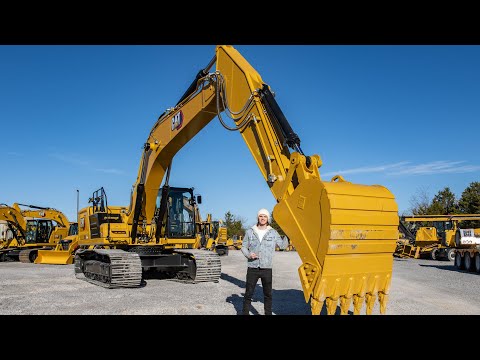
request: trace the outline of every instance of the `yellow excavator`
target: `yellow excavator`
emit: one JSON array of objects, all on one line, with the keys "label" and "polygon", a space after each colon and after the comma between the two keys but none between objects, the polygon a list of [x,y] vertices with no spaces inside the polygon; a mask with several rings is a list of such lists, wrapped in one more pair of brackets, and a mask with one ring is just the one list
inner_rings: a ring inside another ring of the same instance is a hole
[{"label": "yellow excavator", "polygon": [[[77,277],[107,287],[134,287],[142,285],[142,271],[152,267],[159,271],[170,271],[181,279],[196,282],[200,272],[215,273],[216,258],[202,258],[200,254],[217,254],[207,251],[174,248],[174,244],[196,238],[193,231],[187,231],[193,221],[180,216],[181,212],[170,204],[171,199],[174,203],[186,193],[169,194],[168,177],[172,161],[178,151],[216,117],[227,130],[239,131],[277,203],[273,210],[277,223],[294,245],[302,261],[298,271],[306,303],[310,303],[312,314],[320,314],[324,304],[328,314],[334,314],[339,306],[341,314],[348,314],[353,303],[353,314],[359,314],[365,303],[366,314],[371,314],[378,298],[380,313],[385,313],[391,283],[393,255],[398,237],[398,207],[393,194],[385,186],[352,184],[338,174],[328,181],[321,180],[319,171],[322,161],[319,155],[306,155],[301,149],[299,136],[294,132],[275,99],[274,92],[261,76],[233,46],[216,46],[215,55],[206,67],[202,69],[176,105],[163,113],[153,126],[145,144],[129,207],[110,207],[105,204],[106,194],[94,194],[92,205],[79,212],[79,248],[75,256],[75,270]],[[230,125],[224,121],[225,114],[235,123]],[[206,280],[218,280],[218,272]],[[160,191],[160,203],[155,202]],[[160,188],[165,175],[165,185]],[[216,70],[209,71],[216,63]]]},{"label": "yellow excavator", "polygon": [[9,206],[5,204],[0,204],[0,220],[4,221],[7,228],[6,232],[10,235],[6,236],[4,241],[0,245],[0,262],[11,261],[18,260],[18,254],[20,250],[20,245],[25,243],[26,233],[25,235],[26,221],[21,213],[20,209]]},{"label": "yellow excavator", "polygon": [[[42,207],[32,205],[20,204],[14,203],[13,207],[23,206],[27,209],[20,210],[27,221],[27,243],[30,236],[36,238],[30,242],[44,245],[32,247],[24,250],[19,253],[19,261],[24,262],[44,263],[37,259],[39,251],[45,252],[53,250],[59,242],[76,233],[77,223],[71,223],[63,212],[54,208]],[[37,228],[35,233],[33,232]]]},{"label": "yellow excavator", "polygon": [[[65,238],[75,230],[75,224],[69,222],[67,217],[61,211],[51,208],[15,203],[10,207],[6,205],[2,205],[0,213],[0,219],[4,220],[15,227],[15,235],[8,243],[3,246],[2,253],[2,257],[4,260],[17,260],[28,263],[37,262],[37,255],[40,250],[49,251],[56,247],[58,242]],[[26,207],[24,210],[19,206]]]}]

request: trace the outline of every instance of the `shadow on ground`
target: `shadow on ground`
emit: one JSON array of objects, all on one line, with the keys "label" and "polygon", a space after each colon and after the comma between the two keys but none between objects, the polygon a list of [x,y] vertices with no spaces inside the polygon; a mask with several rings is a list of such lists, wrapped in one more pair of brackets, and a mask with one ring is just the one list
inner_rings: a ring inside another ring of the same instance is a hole
[{"label": "shadow on ground", "polygon": [[[272,306],[272,312],[276,315],[311,315],[310,305],[305,302],[303,291],[292,289],[280,290],[272,289],[272,296],[273,301]],[[224,273],[221,274],[221,279],[236,285],[243,290],[240,294],[233,294],[225,299],[227,302],[233,305],[238,315],[242,314],[244,291],[246,286],[246,282],[240,279],[236,278]],[[255,307],[259,307],[258,302],[261,303],[261,308],[263,308],[263,288],[259,279],[252,300],[252,305],[250,310],[251,314],[256,315],[260,314]],[[324,306],[321,311],[321,315],[327,315],[326,307]],[[337,309],[336,314],[340,314],[340,309],[338,306]],[[352,314],[350,310],[348,314]]]},{"label": "shadow on ground", "polygon": [[474,272],[476,271],[471,272],[466,270],[461,270],[456,267],[452,264],[453,265],[446,265],[448,264],[442,265],[433,265],[423,264],[419,264],[419,266],[426,267],[436,268],[442,270],[452,271],[460,273],[470,273],[473,275],[478,276],[478,273]]}]

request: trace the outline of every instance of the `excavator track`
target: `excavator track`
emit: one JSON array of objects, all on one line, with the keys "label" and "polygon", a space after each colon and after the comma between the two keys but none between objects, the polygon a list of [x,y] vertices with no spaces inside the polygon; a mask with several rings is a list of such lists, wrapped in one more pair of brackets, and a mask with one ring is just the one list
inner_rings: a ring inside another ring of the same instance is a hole
[{"label": "excavator track", "polygon": [[[142,283],[142,267],[140,258],[138,254],[116,249],[96,249],[90,251],[94,253],[93,259],[84,259],[78,253],[75,257],[75,274],[76,278],[82,280],[107,288],[134,287],[140,287]],[[98,269],[102,269],[103,274],[99,273]],[[93,254],[88,255],[91,258]]]},{"label": "excavator track", "polygon": [[38,253],[38,249],[27,249],[19,252],[19,261],[23,263],[33,263]]},{"label": "excavator track", "polygon": [[4,249],[0,249],[0,262],[14,262],[15,260],[13,257],[9,256],[9,252],[12,250],[10,248],[6,248]]},{"label": "excavator track", "polygon": [[194,258],[196,266],[196,270],[194,278],[182,276],[180,272],[177,277],[170,280],[186,283],[213,282],[218,282],[221,274],[221,262],[220,257],[217,253],[213,253],[213,252],[195,249],[176,249],[175,252],[184,254],[188,254]]}]

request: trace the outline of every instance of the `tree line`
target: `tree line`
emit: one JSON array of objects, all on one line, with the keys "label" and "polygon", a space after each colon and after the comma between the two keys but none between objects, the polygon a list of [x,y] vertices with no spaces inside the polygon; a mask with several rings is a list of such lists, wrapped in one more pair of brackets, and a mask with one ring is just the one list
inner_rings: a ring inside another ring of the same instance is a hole
[{"label": "tree line", "polygon": [[[441,190],[431,199],[425,189],[420,189],[417,194],[413,195],[410,201],[411,208],[410,209],[411,213],[402,215],[436,215],[459,214],[480,214],[480,182],[471,182],[458,199],[448,186]],[[480,221],[462,221],[462,227],[468,228],[472,228],[480,227]]]}]

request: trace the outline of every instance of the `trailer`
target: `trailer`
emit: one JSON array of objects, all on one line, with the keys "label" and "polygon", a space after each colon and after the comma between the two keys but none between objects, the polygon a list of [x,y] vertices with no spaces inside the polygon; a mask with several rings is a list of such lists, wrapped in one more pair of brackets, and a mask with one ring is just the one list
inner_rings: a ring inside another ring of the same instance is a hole
[{"label": "trailer", "polygon": [[456,250],[455,261],[454,263],[456,268],[460,270],[467,270],[465,271],[480,273],[480,229],[459,229],[455,236]]}]

